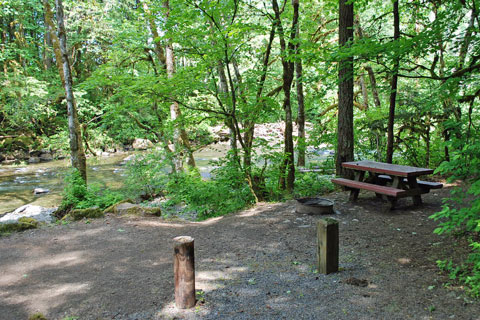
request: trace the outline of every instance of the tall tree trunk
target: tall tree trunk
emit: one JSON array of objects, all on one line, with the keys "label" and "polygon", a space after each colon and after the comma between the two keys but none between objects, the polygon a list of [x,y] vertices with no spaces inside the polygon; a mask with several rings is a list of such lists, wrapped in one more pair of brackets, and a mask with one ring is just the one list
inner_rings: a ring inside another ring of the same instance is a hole
[{"label": "tall tree trunk", "polygon": [[362,92],[363,100],[363,106],[364,110],[368,110],[369,106],[369,100],[367,88],[363,74],[362,73],[359,77],[359,81]]},{"label": "tall tree trunk", "polygon": [[148,5],[144,0],[143,5],[143,7],[148,17],[147,19],[148,21],[148,25],[153,37],[154,41],[153,40],[154,46],[154,51],[157,57],[161,64],[165,67],[166,63],[166,59],[164,49],[158,40],[160,36],[156,25],[154,17],[150,11]]},{"label": "tall tree trunk", "polygon": [[[263,104],[262,97],[269,64],[272,47],[273,42],[275,38],[276,28],[276,24],[274,21],[272,24],[272,28],[270,32],[269,41],[264,55],[262,67],[262,72],[259,80],[257,86],[257,90],[255,103],[257,107],[256,110],[260,110]],[[252,117],[252,118],[245,122],[244,131],[244,139],[245,147],[244,162],[245,168],[249,169],[251,165],[251,156],[253,145],[254,133],[256,117]]]},{"label": "tall tree trunk", "polygon": [[[449,117],[450,111],[449,100],[447,99],[442,100],[443,114],[440,121],[443,130],[442,133],[444,140],[444,153],[445,161],[450,162],[450,154],[448,144],[450,140],[450,128],[447,127],[446,123]],[[444,45],[442,40],[440,40],[439,49],[440,49],[439,62],[440,63],[439,74],[442,78],[444,75],[445,66],[444,53]],[[442,80],[442,84],[444,84],[446,80]]]},{"label": "tall tree trunk", "polygon": [[68,56],[66,34],[64,22],[64,14],[62,0],[56,0],[56,6],[58,29],[58,38],[65,81],[64,86],[66,95],[68,114],[68,123],[70,143],[71,157],[72,166],[80,171],[80,173],[85,182],[87,182],[86,159],[81,137],[81,128],[78,119],[73,91],[72,75],[71,74]]},{"label": "tall tree trunk", "polygon": [[[229,94],[229,90],[227,78],[225,71],[225,65],[220,59],[217,64],[217,71],[219,78],[218,90],[220,94],[220,98],[224,101],[228,101],[230,99]],[[235,158],[238,159],[238,141],[234,123],[232,117],[227,117],[225,120],[225,124],[229,130],[230,142],[230,150],[232,151]],[[232,110],[227,110],[230,111]]]},{"label": "tall tree trunk", "polygon": [[380,108],[381,106],[381,102],[380,102],[378,90],[376,82],[376,78],[374,73],[372,67],[368,66],[365,66],[366,71],[367,70],[369,77],[370,83],[372,88],[372,92],[374,100],[375,107]]},{"label": "tall tree trunk", "polygon": [[[288,44],[288,48],[285,40],[285,36],[280,16],[280,12],[277,1],[273,0],[272,3],[276,21],[280,43],[283,71],[283,84],[282,86],[284,94],[283,108],[285,113],[285,121],[284,146],[285,159],[280,169],[281,170],[280,187],[287,190],[287,192],[292,193],[294,188],[295,174],[293,138],[292,110],[291,109],[291,87],[294,76],[294,62],[288,59],[289,54],[294,52],[295,46],[293,42],[295,38],[299,14],[299,0],[292,0],[293,12],[292,25],[291,32]],[[284,175],[286,172],[286,181]]]},{"label": "tall tree trunk", "polygon": [[[48,22],[47,21],[46,12],[44,12],[45,31],[44,40],[44,51],[43,55],[44,63],[45,70],[49,70],[51,67],[53,63],[53,59],[52,58],[50,49],[52,45],[50,26]],[[48,0],[43,0],[44,7],[48,4]]]},{"label": "tall tree trunk", "polygon": [[[451,93],[449,97],[442,102],[444,114],[441,120],[443,128],[445,161],[450,161],[450,154],[448,146],[448,142],[450,141],[452,131],[458,139],[462,139],[461,131],[456,128],[448,127],[446,123],[452,113],[455,117],[456,121],[460,123],[462,119],[462,111],[459,106],[455,107],[451,97],[455,95],[455,93]],[[458,62],[454,72],[461,70],[464,66],[470,44],[473,38],[472,33],[474,30],[474,24],[476,19],[478,22],[478,12],[474,2],[471,11],[471,15],[468,26],[464,35],[460,49]],[[443,43],[443,39],[440,39],[440,77],[444,76],[445,65],[444,56],[445,48]],[[461,2],[466,9],[466,2]],[[447,81],[442,80],[442,85]],[[436,10],[434,14],[437,14]]]},{"label": "tall tree trunk", "polygon": [[[353,57],[349,57],[339,61],[339,94],[338,113],[337,136],[336,169],[336,174],[340,176],[351,177],[350,171],[342,167],[342,162],[353,161],[354,156],[353,112],[354,79]],[[346,0],[339,0],[339,44],[340,48],[349,46],[351,41],[353,41],[353,27],[354,13],[353,2]]]},{"label": "tall tree trunk", "polygon": [[[386,162],[391,164],[393,159],[394,141],[394,132],[395,112],[397,91],[398,77],[399,66],[400,58],[397,51],[394,57],[394,63],[392,73],[390,101],[389,114],[387,132],[387,147]],[[398,0],[395,0],[393,4],[394,26],[394,41],[397,42],[400,37],[399,2]]]},{"label": "tall tree trunk", "polygon": [[[183,159],[182,154],[184,149],[187,153],[187,162],[190,167],[195,167],[195,162],[187,133],[184,128],[183,125],[180,108],[177,102],[173,102],[170,106],[170,114],[175,126],[174,133],[175,158],[175,166],[178,171],[183,171]],[[175,59],[173,47],[171,39],[167,39],[166,51],[166,61],[167,77],[172,78],[176,72],[175,65]],[[163,3],[166,9],[166,18],[168,21],[170,13],[169,1],[167,0]]]},{"label": "tall tree trunk", "polygon": [[[297,57],[295,61],[296,81],[297,98],[298,106],[298,114],[297,118],[298,132],[298,138],[297,147],[298,153],[297,166],[305,166],[305,153],[306,145],[305,132],[305,110],[304,103],[303,80],[303,75],[302,60],[300,57],[300,53],[299,42],[296,46],[296,51]],[[300,27],[298,22],[296,34],[297,40],[301,39],[300,38]]]},{"label": "tall tree trunk", "polygon": [[427,168],[430,166],[430,162],[431,146],[430,148],[431,142],[431,137],[430,127],[431,125],[430,114],[427,115],[427,120],[425,124],[426,126],[425,140],[426,146],[425,165],[426,169]]},{"label": "tall tree trunk", "polygon": [[[377,108],[380,108],[380,101],[376,82],[376,78],[372,68],[368,65],[364,65],[366,66],[364,67],[368,74],[372,89],[373,99],[374,97],[374,103]],[[355,36],[359,38],[357,39],[361,39],[365,36],[364,35],[362,28],[360,24],[360,20],[359,15],[356,15],[354,19],[354,23],[356,27],[355,30]],[[369,99],[368,98],[368,94],[366,92],[366,86],[362,86],[362,90],[364,97],[367,97],[364,101]],[[362,74],[362,79],[363,79],[363,75]]]},{"label": "tall tree trunk", "polygon": [[62,52],[61,52],[59,39],[55,32],[56,27],[53,19],[53,14],[48,0],[45,0],[43,4],[44,4],[45,16],[45,21],[47,25],[47,29],[49,32],[54,52],[57,68],[59,72],[60,78],[63,86],[65,86],[65,79],[62,61]]}]

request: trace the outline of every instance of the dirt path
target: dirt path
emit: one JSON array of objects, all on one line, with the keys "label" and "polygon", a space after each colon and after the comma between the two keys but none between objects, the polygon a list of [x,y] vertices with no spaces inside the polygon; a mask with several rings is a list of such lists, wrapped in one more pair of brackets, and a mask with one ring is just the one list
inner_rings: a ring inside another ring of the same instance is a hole
[{"label": "dirt path", "polygon": [[[109,216],[104,219],[43,228],[0,238],[0,319],[26,319],[35,312],[41,312],[50,319],[73,317],[80,319],[409,319],[480,319],[480,304],[465,297],[459,288],[441,286],[447,280],[436,268],[435,260],[462,253],[453,241],[432,234],[435,225],[427,216],[440,209],[441,199],[449,190],[443,189],[424,196],[425,205],[420,208],[404,207],[388,213],[382,212],[382,203],[369,193],[361,194],[357,205],[348,204],[346,193],[331,194],[340,213],[333,216],[340,221],[340,272],[326,276],[314,272],[315,250],[315,217],[294,214],[294,203],[264,204],[231,216],[195,223],[157,219],[128,219]],[[201,291],[197,307],[188,311],[178,311],[173,307],[172,238],[179,235],[190,235],[195,238],[197,290]],[[368,286],[362,287],[345,283],[351,277],[368,280]],[[408,205],[411,200],[404,200],[400,204]]]}]

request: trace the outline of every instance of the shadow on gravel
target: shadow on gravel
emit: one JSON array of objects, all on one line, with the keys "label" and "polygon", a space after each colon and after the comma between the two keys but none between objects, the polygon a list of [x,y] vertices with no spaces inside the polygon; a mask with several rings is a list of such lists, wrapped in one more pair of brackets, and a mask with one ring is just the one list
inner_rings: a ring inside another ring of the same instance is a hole
[{"label": "shadow on gravel", "polygon": [[[71,315],[83,319],[320,319],[358,319],[453,318],[470,319],[479,305],[465,302],[460,292],[444,288],[434,262],[444,253],[455,254],[455,242],[432,234],[435,224],[427,217],[440,208],[442,194],[431,194],[425,197],[425,206],[417,208],[402,207],[390,213],[384,213],[374,198],[361,194],[358,204],[348,204],[346,192],[329,195],[340,214],[332,215],[340,222],[340,272],[324,276],[315,272],[316,222],[320,217],[297,215],[294,211],[294,203],[262,204],[237,214],[195,223],[148,218],[121,219],[109,217],[86,224],[82,222],[25,232],[0,239],[0,318],[7,320],[27,319],[34,312],[41,312],[51,319],[63,319]],[[197,306],[189,310],[178,310],[174,307],[173,286],[173,237],[187,235],[195,238]]]}]

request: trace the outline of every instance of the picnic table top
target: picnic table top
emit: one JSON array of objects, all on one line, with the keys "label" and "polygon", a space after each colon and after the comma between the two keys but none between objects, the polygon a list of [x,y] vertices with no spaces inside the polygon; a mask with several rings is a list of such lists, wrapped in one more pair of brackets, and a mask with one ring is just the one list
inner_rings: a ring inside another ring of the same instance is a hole
[{"label": "picnic table top", "polygon": [[412,167],[413,166],[408,166],[392,164],[365,160],[360,161],[345,162],[341,165],[346,168],[357,170],[373,172],[380,174],[384,174],[396,176],[409,177],[414,177],[422,175],[432,174],[434,171],[433,169]]}]

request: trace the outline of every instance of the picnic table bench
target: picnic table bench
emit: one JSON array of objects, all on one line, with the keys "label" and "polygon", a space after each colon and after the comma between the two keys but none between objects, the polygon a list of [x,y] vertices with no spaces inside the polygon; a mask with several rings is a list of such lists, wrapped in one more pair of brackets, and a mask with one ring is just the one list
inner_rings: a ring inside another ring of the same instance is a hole
[{"label": "picnic table bench", "polygon": [[[397,200],[404,197],[412,197],[414,205],[419,205],[422,203],[421,194],[429,193],[431,189],[439,189],[444,186],[440,183],[427,181],[417,180],[417,177],[434,173],[432,169],[384,163],[364,160],[365,161],[343,162],[342,167],[354,170],[354,180],[342,178],[331,179],[333,183],[340,185],[350,190],[350,201],[357,201],[360,189],[376,192],[377,197],[381,197],[389,201],[391,210],[395,207]],[[368,171],[368,176],[365,180],[365,175]]]}]

